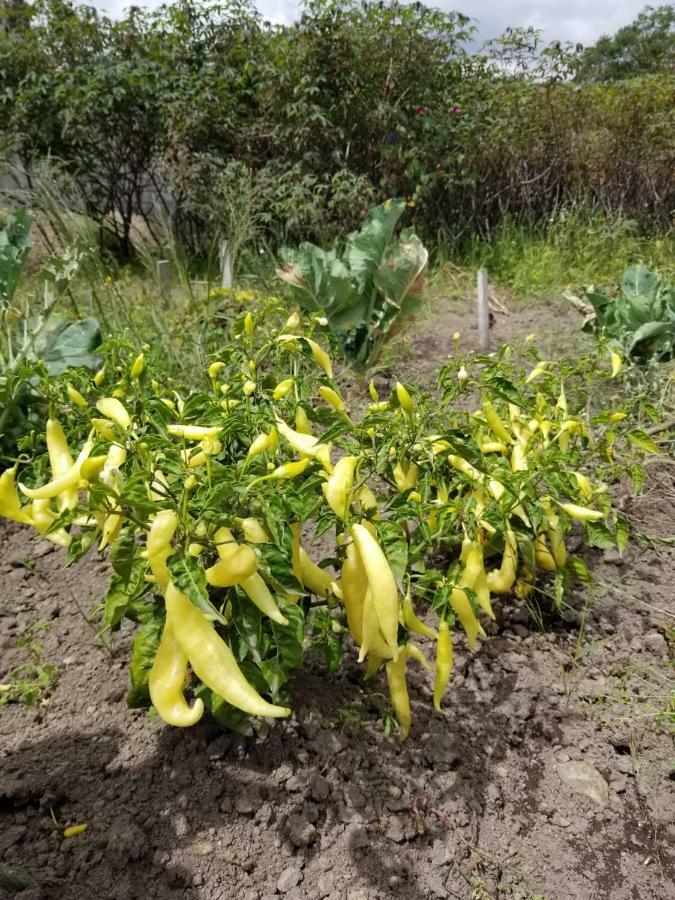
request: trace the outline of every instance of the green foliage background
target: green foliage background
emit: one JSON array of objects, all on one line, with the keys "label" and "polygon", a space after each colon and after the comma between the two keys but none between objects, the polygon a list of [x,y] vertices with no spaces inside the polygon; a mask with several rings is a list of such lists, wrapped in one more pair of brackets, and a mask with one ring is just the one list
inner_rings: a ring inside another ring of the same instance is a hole
[{"label": "green foliage background", "polygon": [[441,230],[459,238],[488,232],[507,215],[542,224],[568,204],[582,204],[605,214],[631,217],[648,226],[668,227],[675,204],[675,78],[666,45],[656,73],[644,74],[639,62],[621,72],[622,82],[597,80],[588,56],[557,44],[542,48],[533,32],[513,31],[478,53],[469,52],[472,28],[467,18],[417,5],[358,3],[348,0],[307,0],[298,23],[282,27],[265,22],[246,0],[216,3],[179,0],[151,12],[132,7],[120,21],[111,21],[90,8],[61,0],[40,0],[14,8],[10,27],[0,33],[0,111],[4,151],[30,175],[46,156],[58,161],[58,192],[103,227],[100,237],[122,255],[130,254],[134,224],[157,238],[166,225],[188,251],[204,251],[231,214],[232,196],[248,185],[259,234],[276,244],[308,239],[321,243],[355,227],[374,203],[395,195],[415,204],[408,220],[425,239]]}]

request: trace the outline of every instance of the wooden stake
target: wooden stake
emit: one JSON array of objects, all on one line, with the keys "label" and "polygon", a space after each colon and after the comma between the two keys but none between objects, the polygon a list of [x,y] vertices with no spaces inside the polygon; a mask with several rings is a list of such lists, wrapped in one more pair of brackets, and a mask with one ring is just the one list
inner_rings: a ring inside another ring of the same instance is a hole
[{"label": "wooden stake", "polygon": [[227,289],[232,288],[232,269],[231,256],[227,239],[222,239],[219,245],[219,256],[221,276],[221,287]]},{"label": "wooden stake", "polygon": [[168,302],[172,275],[172,268],[170,260],[158,260],[156,264],[156,275],[160,293],[165,306]]},{"label": "wooden stake", "polygon": [[490,348],[490,329],[488,293],[488,274],[486,268],[479,268],[477,275],[477,312],[479,339],[479,346],[482,352],[487,352]]}]

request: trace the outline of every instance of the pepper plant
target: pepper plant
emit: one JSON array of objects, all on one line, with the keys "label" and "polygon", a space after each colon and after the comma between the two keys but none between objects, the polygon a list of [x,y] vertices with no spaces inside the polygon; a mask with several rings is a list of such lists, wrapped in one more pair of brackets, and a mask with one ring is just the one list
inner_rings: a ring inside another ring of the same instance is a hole
[{"label": "pepper plant", "polygon": [[606,485],[624,465],[636,465],[649,439],[627,426],[627,410],[594,410],[598,379],[611,378],[609,366],[594,356],[572,362],[542,361],[530,347],[531,364],[518,364],[507,347],[494,356],[461,358],[457,335],[454,352],[439,373],[437,390],[424,393],[397,382],[381,397],[372,383],[366,412],[354,413],[333,375],[329,339],[318,318],[303,319],[272,300],[234,318],[229,340],[209,363],[201,389],[187,391],[156,376],[150,347],[133,359],[123,341],[108,345],[106,366],[92,378],[85,370],[45,380],[46,452],[32,451],[0,476],[0,515],[29,525],[66,550],[69,564],[90,551],[108,556],[113,574],[101,608],[102,628],[116,630],[125,617],[137,624],[130,667],[129,706],[153,706],[164,721],[175,726],[193,725],[207,709],[219,722],[237,729],[249,727],[249,717],[284,717],[292,702],[285,684],[310,647],[320,652],[331,671],[337,671],[344,652],[356,652],[368,678],[384,668],[402,739],[411,727],[405,668],[410,660],[432,670],[435,707],[440,708],[451,675],[453,644],[465,640],[471,650],[488,635],[496,604],[546,603],[558,609],[573,579],[589,577],[583,562],[566,550],[566,535],[575,526],[592,546],[625,545],[628,524],[613,507]]}]

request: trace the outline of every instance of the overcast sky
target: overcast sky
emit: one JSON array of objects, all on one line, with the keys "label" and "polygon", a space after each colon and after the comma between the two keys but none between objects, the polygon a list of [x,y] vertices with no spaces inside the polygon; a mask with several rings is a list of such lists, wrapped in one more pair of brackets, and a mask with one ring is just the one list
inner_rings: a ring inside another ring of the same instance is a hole
[{"label": "overcast sky", "polygon": [[[480,41],[497,36],[509,26],[532,26],[541,30],[546,42],[556,39],[591,44],[602,34],[612,34],[622,26],[630,23],[646,4],[648,0],[456,0],[438,0],[427,4],[445,9],[457,9],[477,20]],[[292,21],[300,4],[294,0],[257,0],[257,6],[264,17],[276,22]],[[129,0],[87,0],[110,15],[116,16],[130,4]],[[136,0],[134,5],[148,7],[160,6],[160,0]],[[653,0],[653,5],[657,7],[662,0]]]}]

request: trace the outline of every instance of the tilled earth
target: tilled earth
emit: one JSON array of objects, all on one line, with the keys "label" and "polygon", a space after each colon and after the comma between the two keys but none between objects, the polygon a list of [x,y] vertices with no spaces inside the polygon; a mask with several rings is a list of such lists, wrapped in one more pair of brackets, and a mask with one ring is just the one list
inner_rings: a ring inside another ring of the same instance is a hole
[{"label": "tilled earth", "polygon": [[[108,578],[104,564],[92,557],[64,570],[62,555],[17,527],[0,530],[0,678],[18,661],[17,638],[37,621],[46,622],[44,658],[59,667],[62,677],[48,704],[31,710],[14,704],[0,710],[0,864],[36,878],[34,886],[5,893],[28,900],[175,900],[301,900],[425,900],[429,898],[557,900],[664,900],[675,897],[675,805],[672,740],[665,717],[673,685],[673,651],[675,548],[669,543],[632,541],[623,558],[612,550],[586,556],[597,583],[591,590],[573,595],[563,617],[539,629],[524,606],[505,600],[488,640],[471,655],[460,643],[452,685],[440,715],[432,710],[430,676],[409,667],[414,723],[407,743],[385,736],[381,713],[387,688],[381,675],[364,685],[360,668],[350,661],[332,681],[317,663],[293,685],[294,715],[254,738],[231,737],[207,722],[182,732],[125,707],[130,631],[116,635],[112,648],[101,644],[86,617],[103,596]],[[641,499],[622,501],[635,529],[656,538],[675,534],[673,467],[656,465]],[[65,840],[56,824],[88,823],[81,836]]]}]

